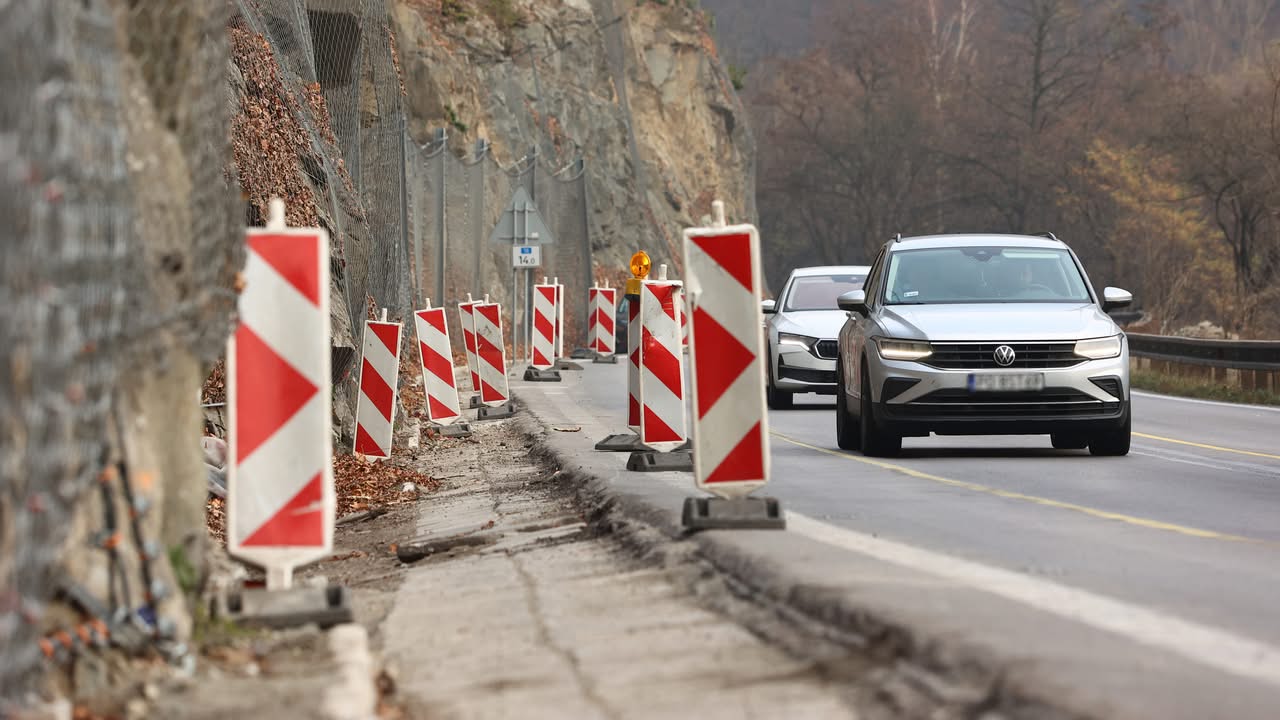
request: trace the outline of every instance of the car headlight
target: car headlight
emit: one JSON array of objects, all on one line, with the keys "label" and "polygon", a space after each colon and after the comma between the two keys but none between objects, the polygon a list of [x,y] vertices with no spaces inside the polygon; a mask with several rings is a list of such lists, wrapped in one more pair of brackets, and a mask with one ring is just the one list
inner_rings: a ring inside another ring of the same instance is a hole
[{"label": "car headlight", "polygon": [[1077,341],[1074,348],[1074,355],[1090,359],[1104,359],[1116,357],[1120,354],[1122,347],[1122,339],[1120,335]]},{"label": "car headlight", "polygon": [[921,360],[931,355],[932,351],[930,344],[926,342],[885,339],[881,338],[876,340],[876,346],[882,358],[889,360],[910,361]]},{"label": "car headlight", "polygon": [[813,337],[796,334],[779,332],[778,341],[779,345],[790,345],[802,347],[807,349],[817,342],[817,338]]}]

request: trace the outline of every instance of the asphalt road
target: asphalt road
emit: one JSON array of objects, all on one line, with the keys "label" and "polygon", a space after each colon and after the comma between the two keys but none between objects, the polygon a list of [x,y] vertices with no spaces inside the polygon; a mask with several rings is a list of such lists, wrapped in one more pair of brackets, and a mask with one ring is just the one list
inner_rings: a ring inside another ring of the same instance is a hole
[{"label": "asphalt road", "polygon": [[[901,458],[876,459],[836,449],[832,399],[799,395],[796,410],[770,412],[773,473],[768,493],[781,499],[786,510],[831,526],[903,546],[900,560],[909,565],[918,549],[932,558],[916,569],[965,574],[972,585],[1044,609],[1133,641],[1146,652],[1170,652],[1233,676],[1263,683],[1276,694],[1275,717],[1280,717],[1280,410],[1134,394],[1134,445],[1128,458],[1094,458],[1085,451],[1053,451],[1047,436],[907,438]],[[575,402],[619,431],[624,417],[624,364],[588,367],[582,381],[564,389]]]}]

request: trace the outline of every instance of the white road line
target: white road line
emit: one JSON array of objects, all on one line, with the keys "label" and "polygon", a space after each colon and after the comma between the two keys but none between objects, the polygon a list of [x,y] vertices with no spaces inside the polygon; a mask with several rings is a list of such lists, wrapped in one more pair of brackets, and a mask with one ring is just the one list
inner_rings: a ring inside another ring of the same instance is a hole
[{"label": "white road line", "polygon": [[1250,404],[1233,403],[1175,396],[1136,390],[1131,390],[1131,394],[1141,397],[1195,404],[1250,411],[1254,410],[1275,413],[1280,413],[1280,407]]},{"label": "white road line", "polygon": [[786,514],[788,530],[822,543],[943,578],[1020,603],[1029,607],[1120,636],[1147,646],[1171,652],[1200,665],[1241,677],[1280,686],[1280,649],[1215,628],[1204,626],[1156,611],[1086,591],[833,526],[789,510]]}]

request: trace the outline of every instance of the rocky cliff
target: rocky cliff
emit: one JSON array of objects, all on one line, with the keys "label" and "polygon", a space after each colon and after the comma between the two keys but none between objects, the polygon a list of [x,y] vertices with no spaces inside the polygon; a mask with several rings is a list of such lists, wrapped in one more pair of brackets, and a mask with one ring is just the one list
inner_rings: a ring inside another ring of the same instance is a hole
[{"label": "rocky cliff", "polygon": [[597,267],[623,267],[629,253],[644,248],[662,262],[679,256],[680,229],[703,219],[715,198],[724,199],[734,220],[754,220],[754,148],[742,108],[709,32],[710,16],[683,3],[624,0],[397,0],[394,7],[395,26],[404,72],[412,136],[422,139],[441,126],[462,140],[488,139],[500,162],[516,161],[533,145],[552,165],[564,165],[580,155],[587,165],[594,261]]}]

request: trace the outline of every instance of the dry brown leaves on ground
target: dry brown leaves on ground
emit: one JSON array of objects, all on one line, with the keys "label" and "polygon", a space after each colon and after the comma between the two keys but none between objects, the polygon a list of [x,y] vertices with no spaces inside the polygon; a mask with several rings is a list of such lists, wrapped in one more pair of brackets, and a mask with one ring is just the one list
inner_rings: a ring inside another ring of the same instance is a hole
[{"label": "dry brown leaves on ground", "polygon": [[[436,491],[440,486],[439,481],[413,470],[381,461],[367,461],[352,455],[336,456],[333,463],[337,505],[337,517],[378,506],[388,507],[415,501],[420,493]],[[223,545],[226,541],[226,514],[225,501],[220,498],[209,498],[206,504],[206,523],[210,536]],[[404,483],[414,483],[417,492],[403,492]]]},{"label": "dry brown leaves on ground", "polygon": [[[334,472],[338,503],[338,516],[378,506],[392,506],[416,500],[418,492],[437,491],[440,485],[438,481],[411,469],[397,466],[384,461],[366,461],[351,454],[335,457]],[[402,492],[402,488],[406,482],[416,484],[417,492]]]},{"label": "dry brown leaves on ground", "polygon": [[205,404],[211,404],[222,403],[226,401],[226,388],[225,365],[224,360],[219,360],[214,366],[210,374],[202,386],[201,402]]},{"label": "dry brown leaves on ground", "polygon": [[214,497],[208,499],[206,505],[206,523],[210,537],[214,539],[221,544],[225,544],[226,540],[225,529],[226,520],[225,513],[225,501],[220,498]]}]

